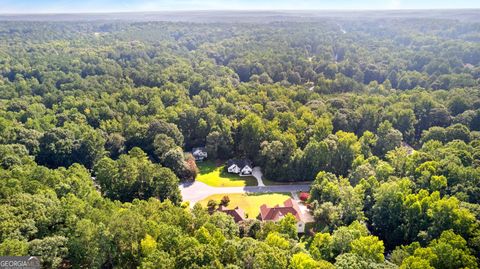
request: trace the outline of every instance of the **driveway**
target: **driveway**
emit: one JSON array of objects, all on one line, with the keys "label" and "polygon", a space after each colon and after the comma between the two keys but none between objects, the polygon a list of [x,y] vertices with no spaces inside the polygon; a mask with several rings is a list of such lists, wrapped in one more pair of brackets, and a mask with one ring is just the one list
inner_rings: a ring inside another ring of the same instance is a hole
[{"label": "driveway", "polygon": [[310,191],[310,184],[286,185],[264,186],[257,186],[235,187],[215,187],[209,186],[201,182],[196,181],[192,183],[185,183],[180,185],[180,188],[183,199],[183,201],[189,201],[191,206],[200,201],[212,195],[217,194],[245,193],[286,193],[304,191]]},{"label": "driveway", "polygon": [[292,198],[293,199],[297,202],[298,205],[302,215],[302,220],[306,222],[314,222],[314,218],[310,211],[304,203],[300,199],[297,193],[298,192],[291,192]]},{"label": "driveway", "polygon": [[265,186],[262,179],[263,173],[262,175],[261,168],[257,166],[253,168],[252,172],[252,176],[256,178],[258,183],[256,184],[260,187],[265,187]]}]

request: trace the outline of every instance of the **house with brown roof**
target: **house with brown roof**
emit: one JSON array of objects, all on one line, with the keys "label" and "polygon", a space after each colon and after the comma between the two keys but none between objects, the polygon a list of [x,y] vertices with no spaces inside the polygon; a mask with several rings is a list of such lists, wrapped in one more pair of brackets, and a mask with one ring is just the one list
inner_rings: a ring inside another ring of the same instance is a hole
[{"label": "house with brown roof", "polygon": [[241,221],[245,220],[245,212],[240,208],[238,206],[233,209],[229,209],[224,206],[219,206],[219,207],[217,210],[217,211],[222,212],[233,217],[235,222],[237,223]]},{"label": "house with brown roof", "polygon": [[264,203],[260,208],[260,213],[258,218],[263,221],[272,221],[277,222],[290,213],[296,218],[297,222],[297,229],[298,233],[305,233],[305,221],[303,220],[302,213],[296,201],[290,198],[283,203],[283,206],[276,205],[275,207],[269,207]]}]

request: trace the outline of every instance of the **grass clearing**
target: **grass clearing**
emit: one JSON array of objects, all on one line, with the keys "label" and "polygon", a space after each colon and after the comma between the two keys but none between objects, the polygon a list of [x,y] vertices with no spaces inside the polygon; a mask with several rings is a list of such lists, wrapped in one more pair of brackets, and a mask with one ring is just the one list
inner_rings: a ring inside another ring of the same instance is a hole
[{"label": "grass clearing", "polygon": [[209,200],[213,200],[219,203],[223,196],[227,196],[230,198],[230,202],[228,208],[234,208],[237,206],[243,209],[248,216],[248,218],[256,218],[260,212],[260,206],[263,204],[267,204],[267,206],[274,206],[278,204],[282,205],[284,201],[291,197],[289,193],[257,193],[253,194],[218,194],[210,196],[203,200],[199,202],[203,207],[206,207]]},{"label": "grass clearing", "polygon": [[198,162],[197,166],[199,170],[196,180],[204,183],[210,186],[217,187],[233,187],[256,186],[258,181],[253,177],[250,176],[244,177],[235,174],[231,174],[225,171],[223,163],[218,164],[213,161],[205,161],[203,162]]}]

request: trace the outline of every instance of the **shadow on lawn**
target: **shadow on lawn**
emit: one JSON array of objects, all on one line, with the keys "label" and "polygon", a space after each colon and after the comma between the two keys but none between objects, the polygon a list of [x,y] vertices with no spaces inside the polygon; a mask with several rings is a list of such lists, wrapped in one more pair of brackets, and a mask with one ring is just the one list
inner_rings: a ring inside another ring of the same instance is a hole
[{"label": "shadow on lawn", "polygon": [[200,174],[207,174],[213,172],[216,168],[217,170],[217,165],[212,161],[202,161],[204,162],[199,162],[198,161],[197,166],[199,170]]}]

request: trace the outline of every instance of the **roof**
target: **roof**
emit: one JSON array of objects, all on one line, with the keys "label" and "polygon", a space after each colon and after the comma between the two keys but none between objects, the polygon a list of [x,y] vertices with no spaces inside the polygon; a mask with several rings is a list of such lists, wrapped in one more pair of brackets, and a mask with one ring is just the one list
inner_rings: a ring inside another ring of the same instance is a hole
[{"label": "roof", "polygon": [[301,212],[296,202],[290,198],[285,201],[283,206],[275,205],[277,206],[269,208],[266,204],[263,204],[260,208],[260,219],[262,220],[266,220],[277,221],[279,220],[289,213],[293,215],[297,220],[298,221],[302,221]]},{"label": "roof", "polygon": [[227,209],[226,207],[222,206],[221,205],[218,209],[218,211],[222,212],[233,217],[236,223],[244,220],[245,213],[241,208],[237,207],[234,209]]},{"label": "roof", "polygon": [[248,165],[248,166],[252,167],[253,163],[248,159],[231,159],[227,161],[227,167],[229,167],[233,165],[233,164],[237,165],[240,169],[242,169],[246,166]]},{"label": "roof", "polygon": [[195,153],[197,151],[206,152],[206,148],[204,147],[196,147],[192,148],[192,153]]}]

